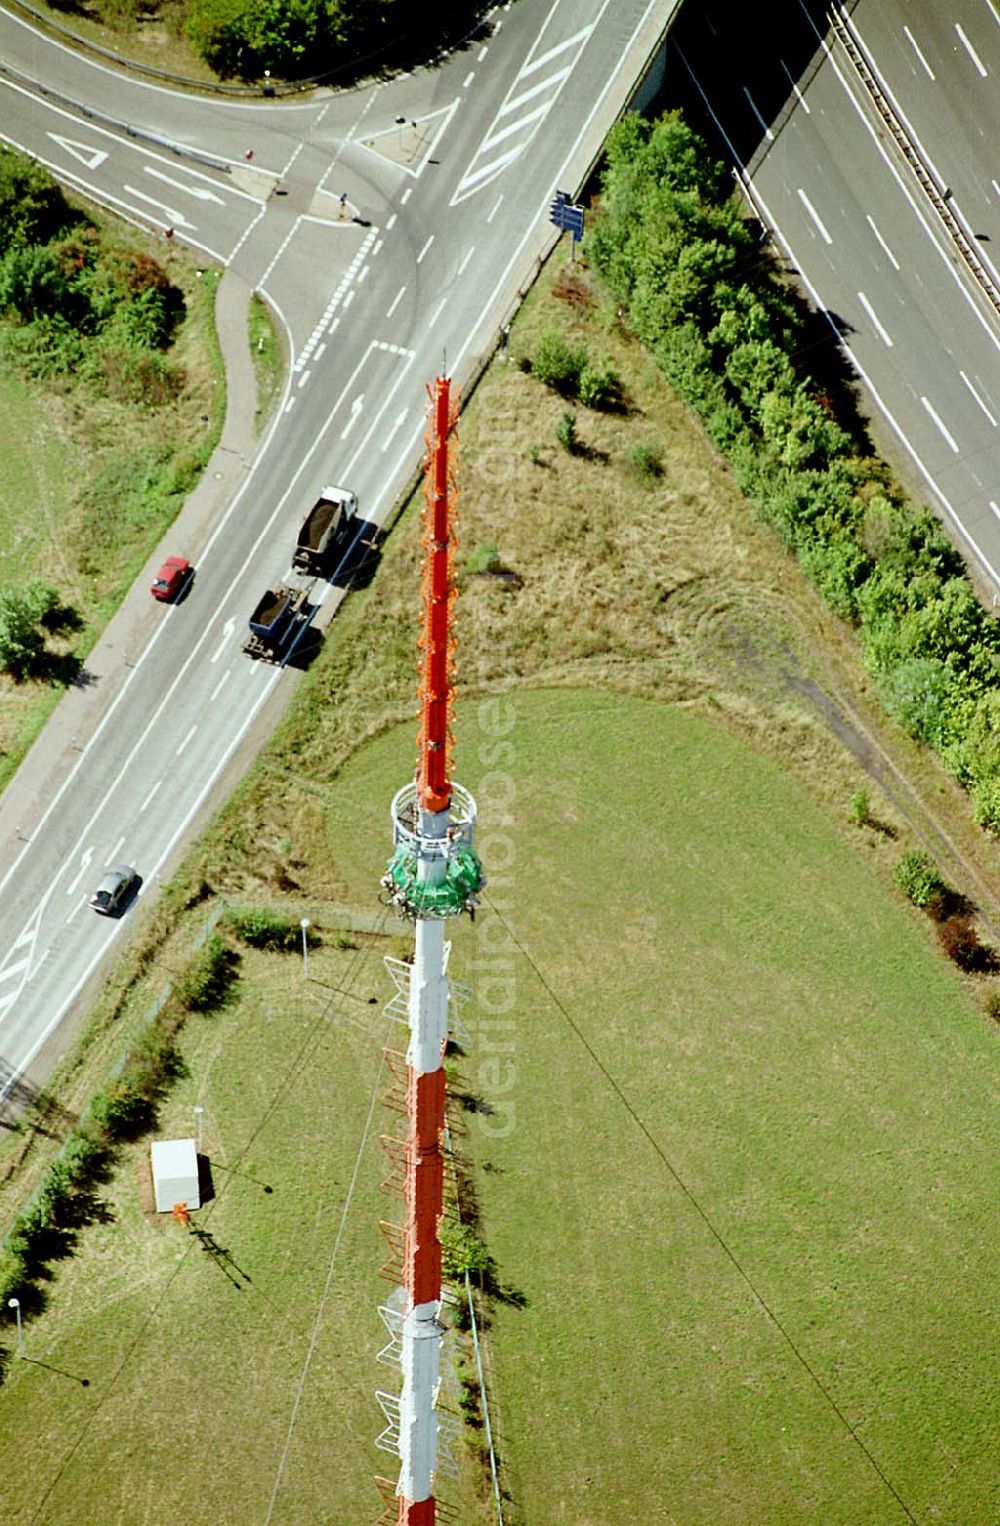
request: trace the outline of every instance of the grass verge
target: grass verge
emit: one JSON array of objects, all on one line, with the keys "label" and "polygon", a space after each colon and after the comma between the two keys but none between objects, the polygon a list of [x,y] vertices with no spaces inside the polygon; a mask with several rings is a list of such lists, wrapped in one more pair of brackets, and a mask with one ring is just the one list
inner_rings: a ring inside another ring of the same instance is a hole
[{"label": "grass verge", "polygon": [[[149,409],[89,393],[82,385],[31,383],[7,372],[0,375],[0,438],[5,466],[0,512],[0,538],[4,547],[0,581],[16,585],[37,577],[54,586],[74,617],[66,632],[47,640],[55,671],[62,656],[85,657],[197,480],[220,436],[225,412],[225,377],[213,324],[218,271],[194,266],[183,254],[130,231],[129,247],[157,258],[184,296],[186,315],[168,358],[184,379],[176,399]],[[19,683],[0,673],[0,789],[13,774],[59,698],[61,685],[41,677]]]}]

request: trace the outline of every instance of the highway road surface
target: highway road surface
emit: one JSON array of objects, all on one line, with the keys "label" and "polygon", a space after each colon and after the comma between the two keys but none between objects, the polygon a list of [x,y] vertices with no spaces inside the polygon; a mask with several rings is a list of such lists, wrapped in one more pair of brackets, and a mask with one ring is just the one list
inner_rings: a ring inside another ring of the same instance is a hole
[{"label": "highway road surface", "polygon": [[[298,524],[325,483],[344,483],[358,494],[365,538],[381,524],[418,463],[424,426],[425,383],[445,366],[460,385],[474,373],[550,241],[547,206],[556,187],[576,188],[635,85],[674,6],[655,0],[526,0],[495,10],[481,36],[438,69],[294,104],[202,101],[122,76],[39,37],[11,14],[0,14],[0,137],[39,157],[63,180],[146,227],[168,230],[267,296],[287,332],[292,371],[273,426],[236,495],[202,545],[171,546],[196,562],[197,576],[184,602],[162,610],[145,645],[122,655],[126,667],[96,728],[60,761],[59,780],[31,820],[0,819],[0,1094],[19,1094],[51,1064],[51,1039],[135,917],[134,905],[120,921],[96,916],[86,903],[107,866],[124,861],[137,867],[146,897],[169,870],[201,814],[215,802],[240,743],[277,711],[269,702],[294,673],[244,656],[247,617],[266,586],[288,575]],[[318,623],[325,623],[343,595],[344,568],[310,592]],[[41,767],[45,738],[25,767]]]},{"label": "highway road surface", "polygon": [[[731,7],[711,2],[684,10],[672,33],[667,72],[673,88],[744,170],[753,196],[816,303],[825,312],[895,441],[882,429],[882,439],[915,465],[928,502],[941,515],[987,593],[1000,591],[1000,322],[996,308],[970,277],[952,239],[876,108],[848,52],[826,23],[823,6],[783,0],[772,15],[766,48],[759,45],[750,11],[745,22],[733,21]],[[849,9],[838,7],[870,57],[881,88],[897,107],[921,156],[931,164],[952,210],[994,279],[1000,249],[1000,19],[990,0],[860,0]]]}]

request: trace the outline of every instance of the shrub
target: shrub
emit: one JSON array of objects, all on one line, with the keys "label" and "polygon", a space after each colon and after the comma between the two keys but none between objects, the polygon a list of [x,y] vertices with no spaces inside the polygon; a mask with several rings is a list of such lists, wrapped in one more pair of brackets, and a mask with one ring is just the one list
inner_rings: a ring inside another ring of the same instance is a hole
[{"label": "shrub", "polygon": [[559,444],[570,454],[576,454],[579,450],[579,442],[576,431],[576,420],[574,414],[567,412],[561,416],[556,429],[556,437]]},{"label": "shrub", "polygon": [[580,401],[586,406],[596,410],[611,410],[621,405],[621,384],[617,373],[609,366],[592,366],[586,363],[579,372],[578,389]]},{"label": "shrub", "polygon": [[89,1112],[92,1120],[112,1142],[134,1139],[152,1127],[156,1114],[154,1102],[135,1081],[122,1079],[109,1085],[105,1090],[98,1092],[92,1100]]},{"label": "shrub", "polygon": [[208,938],[175,983],[173,992],[186,1011],[201,1012],[213,1010],[222,1005],[229,995],[237,971],[239,956],[219,934],[215,933]]},{"label": "shrub", "polygon": [[630,448],[626,457],[627,464],[636,477],[652,482],[660,478],[663,474],[662,453],[654,447],[640,443]]},{"label": "shrub", "polygon": [[22,586],[0,591],[0,665],[17,680],[23,679],[44,650],[44,636],[40,627],[44,619],[59,603],[58,595],[54,589],[37,580]]},{"label": "shrub", "polygon": [[475,548],[466,559],[466,570],[471,574],[486,574],[491,573],[499,569],[501,561],[497,546],[492,542],[486,542]]},{"label": "shrub", "polygon": [[866,791],[861,790],[853,793],[850,800],[851,818],[857,826],[864,826],[868,824],[871,818],[869,797]]},{"label": "shrub", "polygon": [[[301,948],[302,932],[300,922],[267,908],[260,907],[228,912],[225,920],[237,938],[248,946],[268,951],[293,952]],[[307,930],[307,943],[313,947],[320,940],[312,927]]]},{"label": "shrub", "polygon": [[968,913],[958,912],[948,917],[938,925],[938,936],[945,953],[961,969],[970,972],[982,966],[984,954],[976,929]]},{"label": "shrub", "polygon": [[466,1273],[490,1281],[495,1271],[495,1263],[473,1226],[452,1220],[446,1220],[441,1230],[442,1266],[444,1276],[451,1280],[463,1279]]},{"label": "shrub", "polygon": [[565,396],[575,396],[579,388],[580,377],[586,363],[586,357],[583,351],[573,350],[555,331],[547,330],[540,337],[532,362],[532,374],[545,385]]},{"label": "shrub", "polygon": [[[987,1016],[995,1022],[1000,1023],[1000,990],[994,989],[988,994],[985,1004],[985,1011]],[[2,1272],[0,1272],[0,1287],[2,1287]]]},{"label": "shrub", "polygon": [[935,864],[923,850],[909,850],[902,856],[894,872],[894,881],[913,904],[925,909],[934,896],[945,892],[947,887]]}]

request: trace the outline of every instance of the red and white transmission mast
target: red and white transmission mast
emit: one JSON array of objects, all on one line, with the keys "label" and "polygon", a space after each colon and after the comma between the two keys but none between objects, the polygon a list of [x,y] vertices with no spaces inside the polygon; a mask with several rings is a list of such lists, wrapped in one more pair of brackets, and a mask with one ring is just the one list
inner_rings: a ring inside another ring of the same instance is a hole
[{"label": "red and white transmission mast", "polygon": [[398,1396],[381,1393],[377,1395],[388,1423],[378,1443],[398,1455],[401,1465],[393,1504],[382,1519],[403,1526],[432,1526],[440,1517],[435,1495],[441,1425],[437,1404],[440,1381],[442,1278],[441,1221],[444,1209],[445,1048],[449,1030],[448,944],[444,935],[446,920],[474,908],[484,877],[472,844],[476,813],[473,797],[450,779],[453,642],[451,615],[455,595],[451,519],[454,485],[447,448],[455,422],[448,378],[438,378],[430,391],[424,530],[423,617],[421,640],[419,748],[415,781],[399,790],[392,801],[394,851],[382,883],[396,909],[416,922],[413,962],[386,960],[398,991],[388,1010],[407,1022],[410,1037],[405,1060],[406,1135],[391,1151],[400,1169],[404,1208],[401,1249],[402,1287],[380,1312],[393,1338],[380,1356],[402,1368],[402,1388]]}]

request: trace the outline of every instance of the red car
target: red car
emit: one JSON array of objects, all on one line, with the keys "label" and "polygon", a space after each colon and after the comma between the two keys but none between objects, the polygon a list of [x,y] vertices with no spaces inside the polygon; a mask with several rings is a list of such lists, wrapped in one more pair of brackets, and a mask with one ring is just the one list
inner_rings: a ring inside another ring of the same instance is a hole
[{"label": "red car", "polygon": [[151,587],[152,596],[158,600],[168,602],[176,597],[185,583],[190,571],[190,564],[187,559],[171,555],[161,566]]}]

